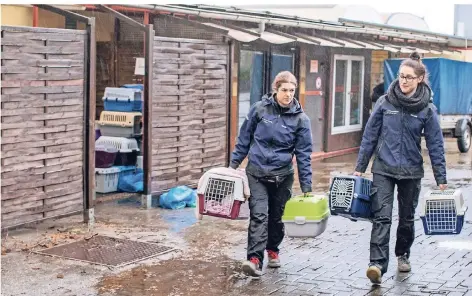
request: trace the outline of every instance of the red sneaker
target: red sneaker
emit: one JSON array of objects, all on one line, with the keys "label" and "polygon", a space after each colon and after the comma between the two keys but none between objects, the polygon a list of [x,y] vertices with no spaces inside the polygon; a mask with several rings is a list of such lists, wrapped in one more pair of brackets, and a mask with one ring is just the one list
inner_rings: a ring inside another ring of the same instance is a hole
[{"label": "red sneaker", "polygon": [[269,258],[268,267],[273,268],[279,268],[281,265],[279,257],[279,254],[276,252],[271,250],[267,250],[268,256]]},{"label": "red sneaker", "polygon": [[242,269],[245,274],[249,276],[256,277],[260,277],[262,274],[262,266],[260,262],[256,257],[249,258],[251,259],[247,261],[242,264]]}]

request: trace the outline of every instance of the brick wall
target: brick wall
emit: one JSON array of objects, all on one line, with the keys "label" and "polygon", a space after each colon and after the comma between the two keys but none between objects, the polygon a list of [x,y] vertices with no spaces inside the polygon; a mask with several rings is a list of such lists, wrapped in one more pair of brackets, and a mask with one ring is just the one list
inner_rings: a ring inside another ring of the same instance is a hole
[{"label": "brick wall", "polygon": [[389,57],[389,52],[387,51],[372,51],[372,59],[371,72],[371,76],[370,93],[372,93],[373,88],[379,83],[383,81],[384,69],[383,64],[384,60],[388,59]]}]

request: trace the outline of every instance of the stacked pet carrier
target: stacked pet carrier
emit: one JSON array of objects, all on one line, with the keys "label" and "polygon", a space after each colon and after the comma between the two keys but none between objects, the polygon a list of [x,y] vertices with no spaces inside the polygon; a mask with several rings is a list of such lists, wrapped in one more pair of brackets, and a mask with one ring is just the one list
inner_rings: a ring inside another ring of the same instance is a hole
[{"label": "stacked pet carrier", "polygon": [[424,229],[425,235],[434,235],[457,234],[461,232],[464,222],[464,217],[467,207],[464,203],[464,199],[461,190],[456,189],[442,190],[432,190],[426,193],[420,203],[420,208],[419,210]]},{"label": "stacked pet carrier", "polygon": [[371,193],[372,181],[362,177],[354,176],[338,176],[333,178],[330,186],[329,195],[329,206],[332,215],[337,215],[351,219],[352,221],[365,220],[369,221],[372,219],[371,204]]},{"label": "stacked pet carrier", "polygon": [[95,143],[96,163],[95,161],[96,181],[96,191],[99,193],[106,193],[118,191],[118,182],[119,178],[128,174],[133,174],[137,167],[142,169],[142,158],[138,144],[142,136],[142,108],[143,104],[142,97],[143,85],[125,85],[119,88],[113,87],[106,87],[103,99],[104,103],[104,111],[101,112],[100,119],[97,123],[99,130],[99,136]]}]

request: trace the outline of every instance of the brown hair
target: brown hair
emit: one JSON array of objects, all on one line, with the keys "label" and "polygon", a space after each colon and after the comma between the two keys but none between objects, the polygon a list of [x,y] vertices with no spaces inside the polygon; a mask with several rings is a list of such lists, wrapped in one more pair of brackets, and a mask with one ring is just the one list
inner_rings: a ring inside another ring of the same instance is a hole
[{"label": "brown hair", "polygon": [[273,91],[277,91],[281,85],[281,84],[286,83],[292,83],[296,88],[297,86],[297,80],[296,78],[291,72],[287,71],[283,71],[279,73],[278,73],[275,78],[272,84],[272,89]]},{"label": "brown hair", "polygon": [[408,59],[406,59],[402,62],[400,67],[404,66],[411,67],[414,71],[417,76],[418,77],[423,76],[423,79],[421,83],[429,83],[428,78],[429,78],[429,74],[426,67],[421,60],[421,57],[417,51],[411,53]]}]

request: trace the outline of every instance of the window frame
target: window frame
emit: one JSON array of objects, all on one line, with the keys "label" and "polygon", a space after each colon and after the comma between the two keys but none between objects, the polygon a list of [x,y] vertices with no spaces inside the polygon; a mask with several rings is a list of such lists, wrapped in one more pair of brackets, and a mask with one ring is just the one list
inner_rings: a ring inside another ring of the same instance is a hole
[{"label": "window frame", "polygon": [[[331,117],[331,133],[332,135],[348,133],[354,132],[361,131],[363,126],[363,114],[364,94],[365,72],[365,60],[364,56],[348,55],[343,55],[338,54],[334,55],[332,87],[333,91],[332,90]],[[344,92],[345,96],[345,106],[344,119],[345,125],[341,126],[334,126],[335,115],[336,79],[336,66],[337,61],[347,61],[347,66],[346,70],[347,72],[346,83]],[[360,101],[359,124],[351,125],[350,122],[350,115],[351,97],[350,93],[352,80],[352,61],[361,61],[361,68]]]}]

